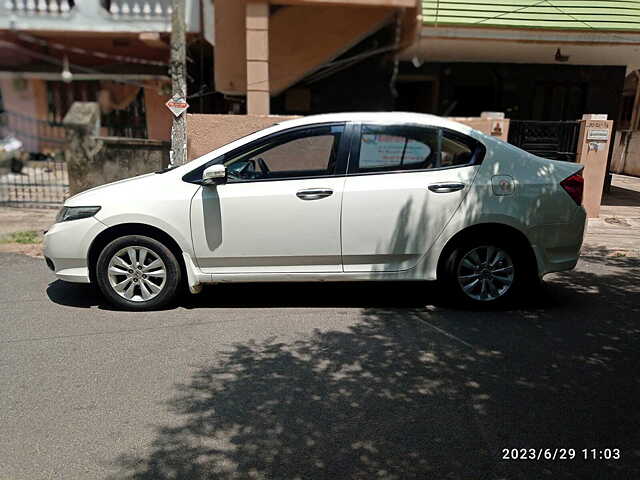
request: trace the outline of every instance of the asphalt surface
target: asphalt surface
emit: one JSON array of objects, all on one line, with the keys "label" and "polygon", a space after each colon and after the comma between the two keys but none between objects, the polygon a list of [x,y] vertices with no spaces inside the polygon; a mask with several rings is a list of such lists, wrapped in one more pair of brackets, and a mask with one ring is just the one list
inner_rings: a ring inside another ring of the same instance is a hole
[{"label": "asphalt surface", "polygon": [[[111,311],[92,288],[55,281],[40,259],[0,253],[0,480],[39,479],[197,479],[212,478],[319,479],[424,478],[443,479],[640,479],[640,353],[640,259],[594,252],[572,272],[550,276],[540,291],[533,291],[525,303],[503,311],[470,312],[451,307],[431,284],[370,284],[230,285],[207,288],[200,296],[187,298],[175,309],[147,314]],[[533,460],[503,460],[503,448],[551,449],[557,460]],[[599,459],[605,448],[620,449],[621,460]],[[558,449],[574,449],[576,458],[561,460]],[[584,449],[596,449],[596,460],[583,460]]]}]

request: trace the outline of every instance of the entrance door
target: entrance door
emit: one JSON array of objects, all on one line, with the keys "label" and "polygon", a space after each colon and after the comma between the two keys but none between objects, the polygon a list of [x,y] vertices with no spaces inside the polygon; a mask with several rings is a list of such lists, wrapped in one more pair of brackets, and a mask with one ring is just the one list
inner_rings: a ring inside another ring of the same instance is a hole
[{"label": "entrance door", "polygon": [[345,177],[345,166],[341,146],[345,127],[342,123],[303,128],[270,137],[212,163],[223,163],[227,168],[228,178],[227,183],[215,186],[203,186],[193,198],[191,206],[192,237],[198,265],[204,273],[256,273],[341,272],[340,247],[340,209]]},{"label": "entrance door", "polygon": [[343,196],[342,219],[342,251],[345,272],[373,271],[400,271],[414,267],[433,243],[460,204],[474,178],[485,149],[475,140],[455,132],[426,126],[402,125],[362,125],[359,145],[351,158]]}]

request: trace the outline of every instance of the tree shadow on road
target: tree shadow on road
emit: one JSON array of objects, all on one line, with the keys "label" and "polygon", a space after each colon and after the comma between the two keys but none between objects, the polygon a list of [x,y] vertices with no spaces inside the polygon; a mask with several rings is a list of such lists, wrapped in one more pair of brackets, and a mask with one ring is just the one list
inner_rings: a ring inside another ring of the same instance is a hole
[{"label": "tree shadow on road", "polygon": [[[640,332],[640,261],[593,255],[582,261],[580,270],[554,276],[529,306],[509,311],[469,313],[434,306],[397,308],[374,306],[362,308],[360,319],[344,329],[316,330],[312,335],[296,340],[274,338],[233,344],[223,352],[211,351],[211,361],[199,366],[191,379],[177,385],[174,397],[165,402],[176,422],[158,426],[155,439],[145,454],[119,456],[113,479],[229,479],[238,478],[301,479],[442,478],[453,479],[608,478],[639,478],[640,466],[638,397],[640,392],[637,339]],[[583,448],[621,448],[622,461],[501,461],[503,448],[556,448],[574,448],[579,458]]]}]

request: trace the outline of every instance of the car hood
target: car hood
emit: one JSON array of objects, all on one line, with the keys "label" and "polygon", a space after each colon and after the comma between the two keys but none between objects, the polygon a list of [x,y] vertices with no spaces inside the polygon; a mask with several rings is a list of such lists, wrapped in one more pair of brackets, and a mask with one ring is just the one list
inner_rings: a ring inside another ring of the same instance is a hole
[{"label": "car hood", "polygon": [[151,184],[155,183],[158,176],[152,173],[142,175],[121,180],[96,187],[90,189],[79,193],[66,200],[64,206],[101,206],[104,200],[108,200],[113,201],[118,195],[122,195],[125,200],[125,194],[150,188]]}]

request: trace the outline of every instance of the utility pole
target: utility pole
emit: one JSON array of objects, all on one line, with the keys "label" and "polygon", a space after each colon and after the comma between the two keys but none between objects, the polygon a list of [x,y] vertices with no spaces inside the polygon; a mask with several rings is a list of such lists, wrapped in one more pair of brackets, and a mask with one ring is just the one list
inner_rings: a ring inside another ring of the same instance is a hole
[{"label": "utility pole", "polygon": [[[186,101],[187,90],[186,83],[186,63],[185,10],[185,0],[172,0],[172,19],[171,42],[170,74],[171,76],[173,101]],[[174,117],[171,133],[171,146],[172,152],[171,163],[179,166],[187,162],[186,113],[183,112]]]}]

